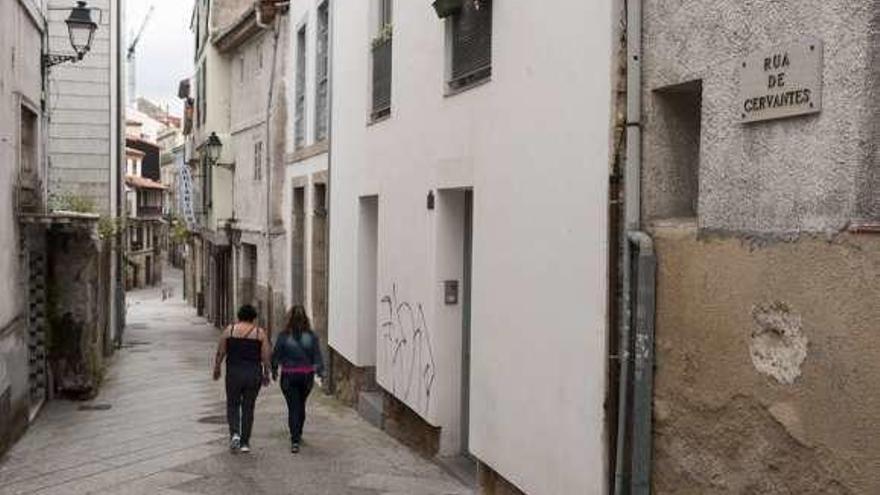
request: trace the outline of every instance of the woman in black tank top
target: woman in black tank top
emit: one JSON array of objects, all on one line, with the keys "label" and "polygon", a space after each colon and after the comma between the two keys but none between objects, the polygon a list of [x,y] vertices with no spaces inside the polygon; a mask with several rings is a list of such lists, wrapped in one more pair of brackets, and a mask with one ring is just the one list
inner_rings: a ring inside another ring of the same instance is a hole
[{"label": "woman in black tank top", "polygon": [[227,418],[229,424],[230,438],[230,447],[233,452],[250,453],[249,444],[253,422],[255,402],[261,386],[268,384],[268,377],[270,349],[269,340],[266,332],[255,324],[257,316],[256,310],[250,305],[244,305],[238,312],[238,322],[224,330],[218,345],[213,376],[216,381],[221,377],[221,364],[225,359],[226,371]]}]

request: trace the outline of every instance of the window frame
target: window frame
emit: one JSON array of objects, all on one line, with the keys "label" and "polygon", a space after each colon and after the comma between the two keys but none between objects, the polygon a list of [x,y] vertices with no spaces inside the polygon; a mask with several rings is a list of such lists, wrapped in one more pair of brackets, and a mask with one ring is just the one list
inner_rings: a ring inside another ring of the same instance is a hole
[{"label": "window frame", "polygon": [[326,140],[329,136],[329,97],[330,31],[329,0],[325,0],[318,5],[316,10],[315,49],[315,94],[314,103],[315,109],[314,142],[320,142]]},{"label": "window frame", "polygon": [[463,6],[462,11],[446,19],[447,46],[446,69],[446,95],[451,96],[492,81],[494,18],[493,0],[465,0],[466,5],[476,2],[488,4],[489,13],[487,18],[488,26],[488,47],[487,64],[460,75],[456,75],[457,40],[459,23],[464,12],[467,12],[467,5]]},{"label": "window frame", "polygon": [[306,147],[307,137],[307,130],[306,99],[307,89],[306,84],[307,80],[308,54],[307,50],[308,46],[308,23],[304,22],[297,28],[296,37],[294,67],[294,126],[293,133],[294,149],[298,150]]}]

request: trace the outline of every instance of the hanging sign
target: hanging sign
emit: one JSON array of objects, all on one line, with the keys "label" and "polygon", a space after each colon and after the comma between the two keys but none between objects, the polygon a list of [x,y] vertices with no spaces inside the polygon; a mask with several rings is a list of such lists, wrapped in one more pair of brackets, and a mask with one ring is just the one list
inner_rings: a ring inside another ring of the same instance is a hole
[{"label": "hanging sign", "polygon": [[807,38],[796,42],[752,53],[741,63],[740,72],[739,112],[743,123],[783,118],[821,112],[822,92],[823,47],[821,40]]}]

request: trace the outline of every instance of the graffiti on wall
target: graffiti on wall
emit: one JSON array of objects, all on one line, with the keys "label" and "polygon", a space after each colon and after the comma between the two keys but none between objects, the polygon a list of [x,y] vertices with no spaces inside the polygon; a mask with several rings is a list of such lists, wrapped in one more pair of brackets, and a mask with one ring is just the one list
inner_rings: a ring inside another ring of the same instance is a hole
[{"label": "graffiti on wall", "polygon": [[389,371],[391,379],[391,390],[394,395],[411,405],[419,412],[427,412],[430,405],[432,390],[436,375],[436,368],[431,339],[422,305],[399,300],[395,283],[390,294],[381,298],[380,327],[381,341],[384,363]]}]

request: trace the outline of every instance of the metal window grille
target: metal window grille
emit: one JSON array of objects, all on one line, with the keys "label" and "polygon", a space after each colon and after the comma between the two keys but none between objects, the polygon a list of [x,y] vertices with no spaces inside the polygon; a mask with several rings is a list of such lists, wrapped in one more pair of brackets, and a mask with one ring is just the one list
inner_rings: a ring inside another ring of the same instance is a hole
[{"label": "metal window grille", "polygon": [[491,75],[492,15],[492,0],[465,0],[461,11],[451,19],[452,25],[452,57],[450,86],[454,88],[460,88],[487,78]]},{"label": "metal window grille", "polygon": [[372,51],[373,61],[372,114],[373,119],[381,118],[390,114],[391,110],[392,66],[392,38],[382,40],[378,40],[374,43]]},{"label": "metal window grille", "polygon": [[315,131],[315,141],[327,139],[328,127],[329,55],[329,20],[328,5],[326,1],[318,8],[317,17],[317,42],[316,46],[317,54],[316,66]]},{"label": "metal window grille", "polygon": [[296,82],[295,105],[295,117],[294,142],[295,148],[302,148],[305,143],[305,128],[306,124],[305,111],[306,53],[306,26],[304,26],[298,31],[297,38],[296,61]]},{"label": "metal window grille", "polygon": [[263,145],[262,141],[255,143],[254,148],[254,180],[262,180],[263,149]]}]

